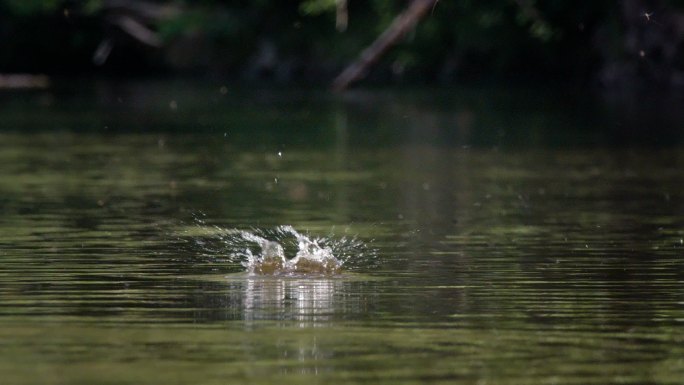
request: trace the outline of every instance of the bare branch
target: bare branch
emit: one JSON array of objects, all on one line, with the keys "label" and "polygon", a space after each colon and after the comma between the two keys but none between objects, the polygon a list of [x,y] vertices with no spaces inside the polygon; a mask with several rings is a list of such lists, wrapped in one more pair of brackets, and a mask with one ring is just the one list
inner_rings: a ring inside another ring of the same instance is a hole
[{"label": "bare branch", "polygon": [[413,0],[406,10],[396,17],[390,25],[370,46],[363,50],[358,59],[348,66],[333,82],[332,87],[333,91],[342,91],[348,88],[350,84],[362,78],[370,67],[386,52],[402,38],[434,7],[438,0]]},{"label": "bare branch", "polygon": [[128,13],[147,20],[163,20],[172,18],[178,16],[182,10],[179,6],[171,4],[161,4],[145,1],[123,0],[105,0],[102,5],[103,9],[108,12],[117,11]]},{"label": "bare branch", "polygon": [[128,16],[117,16],[111,18],[110,23],[119,27],[125,32],[141,42],[153,47],[160,47],[163,43],[156,33],[140,22],[133,18]]}]

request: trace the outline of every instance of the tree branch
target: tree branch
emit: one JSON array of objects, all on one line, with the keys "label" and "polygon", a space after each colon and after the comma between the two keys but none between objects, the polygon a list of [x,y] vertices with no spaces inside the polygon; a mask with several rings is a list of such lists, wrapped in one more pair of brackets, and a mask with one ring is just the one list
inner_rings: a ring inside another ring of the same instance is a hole
[{"label": "tree branch", "polygon": [[348,88],[350,84],[364,77],[370,67],[385,53],[411,30],[436,4],[438,0],[413,0],[406,10],[397,16],[390,25],[370,46],[363,50],[359,57],[353,62],[341,73],[335,79],[332,84],[333,91],[342,91]]}]

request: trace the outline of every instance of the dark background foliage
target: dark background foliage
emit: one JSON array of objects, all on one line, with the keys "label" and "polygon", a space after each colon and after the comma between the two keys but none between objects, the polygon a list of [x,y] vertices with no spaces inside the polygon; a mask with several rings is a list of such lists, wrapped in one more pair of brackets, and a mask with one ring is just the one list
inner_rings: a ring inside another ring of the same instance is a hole
[{"label": "dark background foliage", "polygon": [[[122,0],[0,0],[0,72],[45,73],[51,75],[107,74],[120,76],[177,74],[207,76],[266,82],[327,82],[377,37],[407,5],[409,1],[386,0],[352,1],[320,0],[144,1]],[[633,84],[653,84],[679,87],[684,85],[684,2],[680,0],[573,1],[569,0],[439,0],[429,15],[373,68],[369,79],[378,82],[417,82],[440,83],[489,80],[549,80],[618,86]]]}]

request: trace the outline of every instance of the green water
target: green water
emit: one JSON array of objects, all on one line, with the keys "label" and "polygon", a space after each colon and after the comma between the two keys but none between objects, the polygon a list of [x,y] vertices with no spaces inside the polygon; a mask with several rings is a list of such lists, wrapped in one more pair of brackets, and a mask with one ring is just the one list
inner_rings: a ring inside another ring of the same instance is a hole
[{"label": "green water", "polygon": [[[610,107],[590,101],[571,104],[549,97],[479,91],[455,94],[361,92],[342,97],[284,91],[222,95],[216,86],[185,89],[178,85],[99,85],[80,92],[23,92],[6,95],[0,114],[0,369],[3,384],[676,384],[684,379],[684,153],[677,143],[681,135],[664,117],[643,131],[633,131],[642,121],[631,115],[617,121]],[[218,235],[225,229],[270,228],[284,224],[321,236],[356,236],[376,252],[349,263],[347,272],[335,277],[250,277],[224,254]]]}]

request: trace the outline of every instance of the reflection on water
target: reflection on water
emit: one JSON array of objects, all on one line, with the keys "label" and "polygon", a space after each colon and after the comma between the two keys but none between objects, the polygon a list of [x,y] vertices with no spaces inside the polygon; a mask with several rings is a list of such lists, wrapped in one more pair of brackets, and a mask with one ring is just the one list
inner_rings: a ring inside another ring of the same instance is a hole
[{"label": "reflection on water", "polygon": [[[344,282],[338,279],[302,278],[271,278],[250,276],[243,280],[247,282],[237,283],[243,290],[241,297],[245,321],[272,320],[294,320],[299,327],[308,327],[332,322],[343,313],[359,313],[360,309],[354,309],[353,305],[346,301],[339,298]],[[235,288],[236,283],[231,281],[230,286]]]},{"label": "reflection on water", "polygon": [[[365,319],[368,312],[377,307],[377,293],[373,293],[380,281],[374,278],[347,273],[340,274],[333,277],[300,275],[296,276],[266,276],[243,273],[215,276],[214,281],[223,283],[212,288],[209,295],[201,296],[194,299],[196,306],[210,307],[209,301],[218,308],[212,318],[240,322],[247,328],[258,328],[263,322],[289,327],[329,327],[337,325],[346,320]],[[195,318],[204,322],[205,318]]]}]

